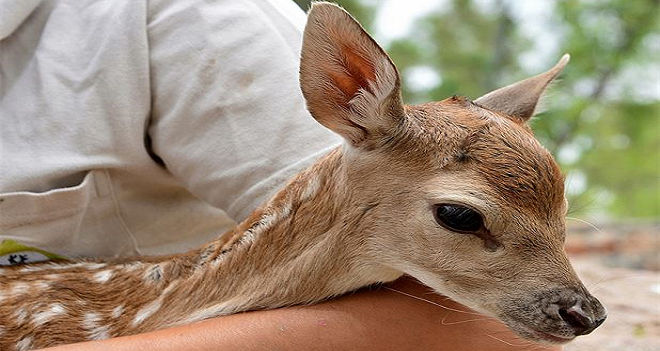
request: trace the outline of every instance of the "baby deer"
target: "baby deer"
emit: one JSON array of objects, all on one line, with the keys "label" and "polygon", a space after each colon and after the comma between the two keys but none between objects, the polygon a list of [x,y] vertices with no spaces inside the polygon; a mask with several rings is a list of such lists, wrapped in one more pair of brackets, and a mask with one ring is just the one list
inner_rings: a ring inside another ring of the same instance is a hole
[{"label": "baby deer", "polygon": [[561,343],[592,331],[605,320],[605,309],[585,288],[574,272],[563,250],[566,205],[562,174],[550,154],[537,142],[527,124],[543,91],[569,61],[566,55],[550,71],[494,91],[474,101],[459,96],[412,107],[401,103],[399,73],[387,55],[348,13],[330,3],[316,3],[310,10],[304,36],[300,76],[302,90],[315,120],[345,138],[345,143],[296,176],[283,189],[230,232],[196,250],[181,255],[138,259],[123,263],[77,262],[35,264],[3,269],[0,284],[0,350],[22,350],[140,333],[243,311],[317,302],[378,282],[389,282],[407,273],[435,290],[488,316],[497,317],[518,334],[532,340]]}]

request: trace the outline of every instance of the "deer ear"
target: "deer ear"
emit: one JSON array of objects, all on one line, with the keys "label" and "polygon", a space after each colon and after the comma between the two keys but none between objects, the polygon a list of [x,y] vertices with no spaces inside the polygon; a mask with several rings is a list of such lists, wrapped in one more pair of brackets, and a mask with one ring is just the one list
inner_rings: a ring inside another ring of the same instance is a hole
[{"label": "deer ear", "polygon": [[344,137],[352,146],[360,146],[365,140],[375,137],[388,135],[398,124],[404,115],[400,94],[400,78],[395,66],[383,50],[346,11],[333,4],[322,2],[313,4],[308,16],[303,38],[300,77],[301,88],[309,110],[314,118],[323,125]]},{"label": "deer ear", "polygon": [[555,66],[549,70],[541,74],[493,91],[481,97],[474,101],[477,105],[496,111],[501,112],[525,122],[534,115],[539,100],[548,86],[558,75],[569,61],[570,56],[566,53]]}]

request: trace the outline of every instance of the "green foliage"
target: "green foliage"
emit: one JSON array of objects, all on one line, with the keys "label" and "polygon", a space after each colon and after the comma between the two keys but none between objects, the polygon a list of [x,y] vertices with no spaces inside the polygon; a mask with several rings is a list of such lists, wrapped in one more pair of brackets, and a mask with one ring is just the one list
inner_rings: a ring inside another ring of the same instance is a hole
[{"label": "green foliage", "polygon": [[[569,197],[577,212],[602,212],[619,217],[660,218],[659,168],[660,156],[660,105],[657,90],[652,98],[635,98],[635,92],[646,79],[658,81],[660,77],[641,74],[633,80],[623,76],[626,71],[643,70],[648,63],[657,62],[658,51],[646,44],[653,39],[658,40],[658,2],[653,0],[622,1],[618,0],[587,1],[565,0],[558,2],[557,15],[567,35],[562,50],[571,53],[572,59],[559,87],[555,88],[556,98],[551,103],[552,108],[535,123],[535,131],[552,152],[561,156],[563,151],[571,148],[579,150],[579,157],[563,164],[568,173],[577,172],[586,176],[587,188]],[[615,93],[608,93],[608,89],[619,88]]]},{"label": "green foliage", "polygon": [[[525,70],[523,59],[531,57],[549,67],[566,52],[571,54],[571,61],[557,84],[552,88],[545,105],[549,111],[540,114],[532,123],[535,132],[544,145],[558,158],[569,180],[568,195],[572,212],[582,216],[660,219],[660,98],[658,70],[660,53],[659,0],[560,0],[543,2],[552,9],[542,19],[545,32],[532,34],[523,24],[518,11],[522,0],[449,0],[437,10],[418,20],[410,33],[389,43],[386,48],[404,76],[403,97],[409,103],[439,100],[455,94],[475,98],[488,91],[541,72]],[[365,0],[336,1],[351,12],[369,30],[374,22],[380,2]],[[441,78],[434,86],[419,88],[411,77],[414,70],[420,66]],[[532,49],[548,40],[547,36],[558,37],[556,48],[542,57]],[[300,0],[301,7],[305,8],[309,1]]]},{"label": "green foliage", "polygon": [[[442,78],[442,83],[429,92],[430,98],[437,99],[457,94],[476,98],[484,92],[496,88],[501,73],[519,70],[519,65],[515,58],[524,47],[510,47],[511,37],[516,36],[516,42],[523,43],[523,38],[519,38],[514,31],[513,23],[506,7],[501,6],[500,13],[495,16],[479,11],[476,5],[468,0],[453,0],[445,11],[432,14],[422,20],[412,36],[423,40],[415,41],[415,51],[423,53],[417,56],[418,60],[409,64],[429,66],[437,70]],[[412,90],[410,86],[406,84],[404,94],[416,103],[426,100],[427,96],[420,98]],[[400,59],[407,56],[406,52],[392,50],[392,57],[398,63]],[[411,39],[401,39],[396,44],[405,48],[404,42]],[[401,71],[406,72],[403,66]]]}]

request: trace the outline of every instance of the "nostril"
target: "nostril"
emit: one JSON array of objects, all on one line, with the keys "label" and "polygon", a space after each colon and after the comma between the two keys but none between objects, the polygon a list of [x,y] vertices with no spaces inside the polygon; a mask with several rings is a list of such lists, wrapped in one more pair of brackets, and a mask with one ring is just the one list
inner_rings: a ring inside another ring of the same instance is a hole
[{"label": "nostril", "polygon": [[[568,325],[572,327],[576,334],[579,335],[585,334],[589,332],[599,325],[594,323],[592,319],[588,316],[586,314],[579,305],[575,305],[567,309],[560,309],[559,313],[561,317]],[[598,321],[601,323],[603,321]]]},{"label": "nostril", "polygon": [[594,329],[601,325],[605,321],[607,317],[606,316],[602,316],[604,317],[597,319],[594,323],[593,327]]}]

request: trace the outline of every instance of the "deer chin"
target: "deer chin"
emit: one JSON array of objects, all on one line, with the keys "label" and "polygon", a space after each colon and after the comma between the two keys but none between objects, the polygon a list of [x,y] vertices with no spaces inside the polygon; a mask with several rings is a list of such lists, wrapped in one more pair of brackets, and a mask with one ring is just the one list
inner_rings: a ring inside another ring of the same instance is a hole
[{"label": "deer chin", "polygon": [[523,339],[548,344],[563,344],[571,341],[576,337],[561,321],[561,319],[556,320],[545,313],[538,305],[537,299],[531,298],[492,303],[488,298],[481,299],[477,297],[473,299],[467,298],[468,294],[458,291],[452,287],[451,283],[439,276],[413,269],[407,273],[432,289],[437,293],[446,296],[476,312],[485,316],[497,318],[511,330]]},{"label": "deer chin", "polygon": [[[519,336],[528,340],[549,344],[565,344],[575,339],[576,335],[565,335],[565,331],[561,328],[554,328],[554,330],[542,329],[538,329],[531,327],[527,319],[520,319],[507,314],[500,314],[498,317],[505,325]],[[540,312],[538,319],[542,320],[547,317],[542,316]]]}]

